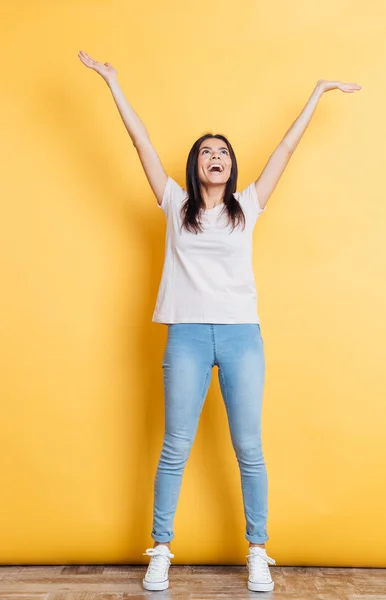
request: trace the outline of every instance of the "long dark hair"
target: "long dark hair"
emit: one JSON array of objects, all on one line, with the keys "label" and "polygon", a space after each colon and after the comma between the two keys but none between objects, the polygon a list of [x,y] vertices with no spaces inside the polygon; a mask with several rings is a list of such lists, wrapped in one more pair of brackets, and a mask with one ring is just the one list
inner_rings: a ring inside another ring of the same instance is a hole
[{"label": "long dark hair", "polygon": [[232,161],[231,173],[226,185],[224,196],[225,209],[228,215],[228,224],[232,221],[232,231],[238,223],[243,223],[245,228],[245,217],[242,209],[238,201],[234,198],[233,194],[236,190],[238,171],[236,156],[230,143],[226,137],[220,134],[216,134],[206,133],[197,140],[193,145],[188,156],[186,168],[186,184],[188,196],[181,209],[182,226],[194,233],[202,232],[201,214],[201,210],[205,208],[205,204],[201,195],[199,178],[197,169],[199,149],[201,144],[205,139],[212,138],[217,138],[227,143]]}]

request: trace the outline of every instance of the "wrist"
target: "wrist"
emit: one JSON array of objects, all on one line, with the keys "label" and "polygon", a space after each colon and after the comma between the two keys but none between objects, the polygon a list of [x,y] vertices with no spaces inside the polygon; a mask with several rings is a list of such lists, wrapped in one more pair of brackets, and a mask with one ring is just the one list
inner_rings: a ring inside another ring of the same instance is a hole
[{"label": "wrist", "polygon": [[324,93],[325,89],[324,84],[324,80],[318,80],[314,90],[315,93],[321,96]]},{"label": "wrist", "polygon": [[105,80],[107,84],[110,88],[119,83],[118,82],[116,75],[112,77],[106,77]]}]

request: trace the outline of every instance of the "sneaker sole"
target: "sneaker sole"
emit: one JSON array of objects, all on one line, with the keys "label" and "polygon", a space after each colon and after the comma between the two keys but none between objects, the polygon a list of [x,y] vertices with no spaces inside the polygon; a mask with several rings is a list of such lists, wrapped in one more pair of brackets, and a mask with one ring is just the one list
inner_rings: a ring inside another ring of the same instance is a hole
[{"label": "sneaker sole", "polygon": [[262,583],[252,582],[248,579],[248,589],[252,591],[272,591],[274,588],[274,581],[273,581],[269,583]]},{"label": "sneaker sole", "polygon": [[143,579],[142,582],[144,589],[145,589],[149,591],[155,591],[164,590],[168,588],[169,584],[169,580],[167,580],[160,582],[152,582],[148,581],[145,579]]}]

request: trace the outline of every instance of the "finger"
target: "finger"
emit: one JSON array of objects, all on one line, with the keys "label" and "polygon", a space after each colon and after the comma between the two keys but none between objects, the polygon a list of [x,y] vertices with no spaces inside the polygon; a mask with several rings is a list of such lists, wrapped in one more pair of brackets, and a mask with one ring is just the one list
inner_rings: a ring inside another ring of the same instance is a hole
[{"label": "finger", "polygon": [[95,68],[95,64],[89,59],[83,56],[80,56],[78,55],[83,64],[89,68]]},{"label": "finger", "polygon": [[83,53],[86,59],[88,59],[91,63],[95,63],[96,61],[90,56],[86,53]]},{"label": "finger", "polygon": [[94,60],[87,56],[84,59],[87,65],[91,67],[94,67],[96,63]]}]

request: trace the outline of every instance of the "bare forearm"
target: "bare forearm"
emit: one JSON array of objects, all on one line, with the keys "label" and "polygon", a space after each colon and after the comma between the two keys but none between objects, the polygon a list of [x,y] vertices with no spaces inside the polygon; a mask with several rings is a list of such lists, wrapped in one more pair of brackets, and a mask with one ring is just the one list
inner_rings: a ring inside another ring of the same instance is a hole
[{"label": "bare forearm", "polygon": [[135,146],[143,139],[149,139],[149,134],[144,124],[129,103],[124,94],[116,78],[112,79],[114,80],[108,82],[108,85],[125,126]]},{"label": "bare forearm", "polygon": [[313,115],[317,106],[319,100],[323,93],[322,89],[318,83],[304,108],[298,117],[288,130],[283,138],[282,142],[289,149],[291,153],[295,150]]}]

